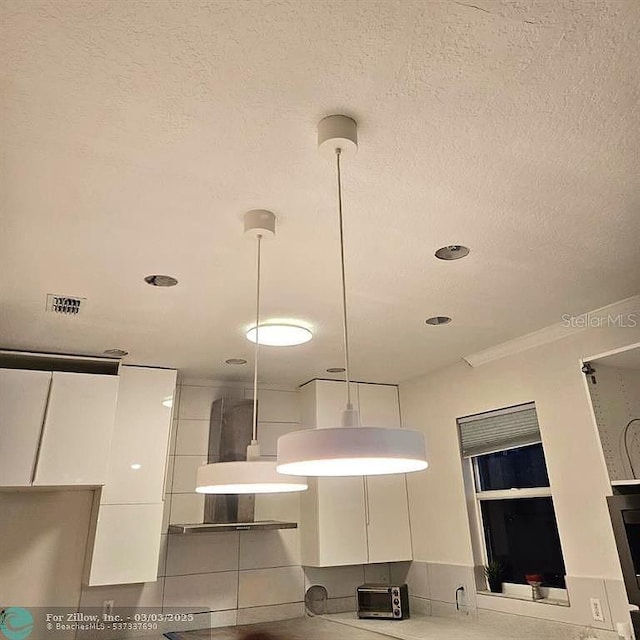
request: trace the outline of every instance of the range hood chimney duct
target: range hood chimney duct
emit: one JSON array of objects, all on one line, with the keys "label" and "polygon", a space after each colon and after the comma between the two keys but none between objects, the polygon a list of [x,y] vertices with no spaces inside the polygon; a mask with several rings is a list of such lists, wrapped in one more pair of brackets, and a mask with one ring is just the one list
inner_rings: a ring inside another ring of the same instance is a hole
[{"label": "range hood chimney duct", "polygon": [[[221,398],[213,402],[211,406],[207,463],[245,461],[247,448],[252,438],[252,422],[253,400],[242,400],[231,398]],[[228,494],[205,494],[205,502],[203,523],[193,524],[175,524],[169,526],[169,533],[205,533],[219,531],[296,528],[298,523],[275,521],[255,521],[255,494],[232,495]]]}]

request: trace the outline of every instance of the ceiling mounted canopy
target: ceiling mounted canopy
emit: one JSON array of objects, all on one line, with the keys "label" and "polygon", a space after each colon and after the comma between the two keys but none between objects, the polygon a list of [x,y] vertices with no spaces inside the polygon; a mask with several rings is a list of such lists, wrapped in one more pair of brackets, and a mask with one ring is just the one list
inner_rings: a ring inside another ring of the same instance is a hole
[{"label": "ceiling mounted canopy", "polygon": [[256,336],[254,352],[253,409],[252,442],[247,448],[247,461],[217,462],[199,466],[197,473],[196,492],[210,494],[238,494],[279,493],[301,491],[308,489],[306,479],[288,477],[277,472],[275,461],[260,460],[260,449],[257,439],[258,361],[261,328],[260,321],[261,248],[262,238],[275,236],[275,216],[272,212],[264,210],[252,210],[245,214],[244,225],[245,233],[257,239],[256,318],[255,326]]},{"label": "ceiling mounted canopy", "polygon": [[349,337],[347,307],[341,165],[341,157],[346,154],[355,155],[357,148],[357,123],[345,115],[335,115],[322,119],[318,126],[318,148],[334,158],[336,163],[338,215],[339,219],[342,298],[342,310],[346,389],[346,407],[342,414],[342,426],[334,428],[308,429],[287,434],[278,439],[277,469],[280,473],[296,476],[344,476],[377,475],[412,472],[422,470],[428,466],[424,439],[422,432],[403,429],[361,427],[358,413],[351,401]]}]

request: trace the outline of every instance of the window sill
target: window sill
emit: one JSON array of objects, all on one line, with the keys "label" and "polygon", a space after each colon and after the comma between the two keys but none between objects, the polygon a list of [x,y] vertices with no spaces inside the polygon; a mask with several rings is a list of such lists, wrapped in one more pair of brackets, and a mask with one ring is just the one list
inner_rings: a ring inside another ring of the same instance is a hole
[{"label": "window sill", "polygon": [[538,604],[543,604],[564,607],[569,607],[570,605],[568,598],[566,599],[548,598],[544,598],[537,600],[518,595],[512,594],[499,593],[483,590],[477,590],[478,595],[487,596],[511,600],[515,600],[525,602],[530,602]]}]

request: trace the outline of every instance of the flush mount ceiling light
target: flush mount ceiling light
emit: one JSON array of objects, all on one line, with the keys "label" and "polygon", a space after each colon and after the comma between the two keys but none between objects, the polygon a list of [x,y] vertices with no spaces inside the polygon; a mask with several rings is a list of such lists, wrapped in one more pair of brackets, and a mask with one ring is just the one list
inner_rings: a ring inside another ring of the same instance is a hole
[{"label": "flush mount ceiling light", "polygon": [[425,320],[425,323],[429,325],[436,326],[452,323],[452,318],[447,316],[435,316],[429,318]]},{"label": "flush mount ceiling light", "polygon": [[259,329],[255,326],[248,330],[246,334],[247,339],[254,343],[258,340],[260,345],[270,346],[293,346],[305,343],[311,340],[313,336],[312,332],[307,328],[296,324],[276,323],[264,323],[259,326]]},{"label": "flush mount ceiling light", "polygon": [[470,251],[468,247],[461,245],[449,245],[439,248],[435,253],[435,257],[442,260],[448,260],[446,261],[457,260],[466,257]]},{"label": "flush mount ceiling light", "polygon": [[[259,346],[261,342],[260,305],[261,263],[261,245],[263,238],[275,236],[275,216],[272,212],[264,210],[253,210],[246,213],[244,219],[244,227],[245,233],[257,239],[256,317],[257,338],[254,343],[253,417],[252,440],[247,449],[247,461],[220,462],[203,465],[198,468],[196,492],[208,494],[236,494],[281,493],[307,490],[306,478],[293,478],[277,473],[275,461],[260,460],[260,449],[257,439],[258,367]],[[225,361],[229,364],[245,364],[246,360],[233,358]]]},{"label": "flush mount ceiling light", "polygon": [[152,286],[159,287],[172,287],[178,285],[178,280],[174,277],[167,275],[156,274],[152,275],[149,275],[144,278],[144,281],[148,284]]},{"label": "flush mount ceiling light", "polygon": [[283,474],[310,476],[346,476],[391,474],[418,471],[427,467],[424,437],[421,432],[403,429],[360,427],[358,411],[353,407],[351,400],[349,340],[346,291],[341,165],[341,157],[348,154],[354,154],[357,149],[357,126],[355,121],[341,114],[324,118],[318,125],[318,147],[335,158],[337,178],[337,194],[340,240],[343,336],[344,342],[346,393],[346,408],[342,414],[342,427],[333,428],[307,429],[281,436],[277,444],[277,470]]}]

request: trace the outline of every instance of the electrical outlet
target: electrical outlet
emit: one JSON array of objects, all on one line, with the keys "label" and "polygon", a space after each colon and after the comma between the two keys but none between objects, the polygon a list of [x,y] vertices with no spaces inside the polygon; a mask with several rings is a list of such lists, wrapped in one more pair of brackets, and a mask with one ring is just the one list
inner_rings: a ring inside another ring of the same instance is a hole
[{"label": "electrical outlet", "polygon": [[455,596],[456,610],[461,613],[468,615],[468,611],[466,598],[465,585],[459,584],[456,589]]},{"label": "electrical outlet", "polygon": [[590,604],[592,615],[594,621],[604,622],[604,615],[603,613],[600,599],[596,598],[590,598]]},{"label": "electrical outlet", "polygon": [[114,600],[103,600],[102,615],[103,619],[110,617],[113,617]]}]

